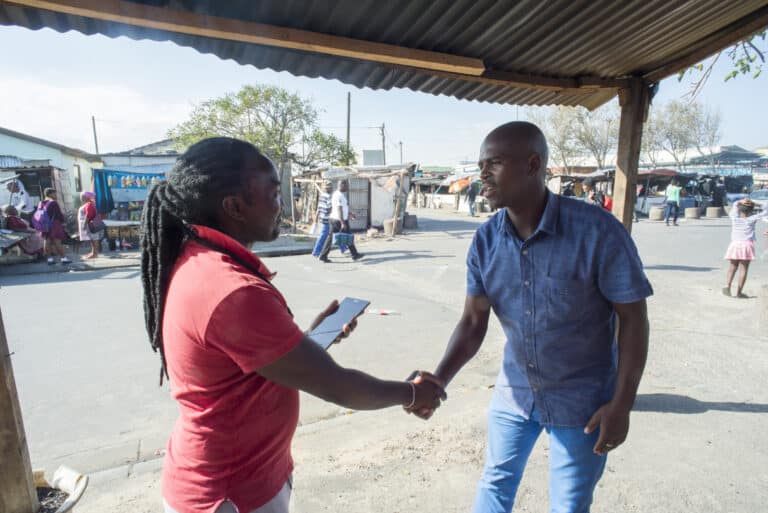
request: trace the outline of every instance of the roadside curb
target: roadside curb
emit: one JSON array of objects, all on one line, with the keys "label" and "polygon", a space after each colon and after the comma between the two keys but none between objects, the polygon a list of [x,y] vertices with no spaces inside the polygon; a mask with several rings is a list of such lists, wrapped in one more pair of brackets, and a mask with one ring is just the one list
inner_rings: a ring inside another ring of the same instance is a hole
[{"label": "roadside curb", "polygon": [[[52,266],[44,263],[24,264],[12,264],[4,266],[0,266],[0,278],[7,277],[29,275],[52,274],[75,272],[84,272],[103,271],[117,269],[136,268],[140,266],[140,261],[138,258],[132,259],[121,262],[116,262],[112,263],[108,261],[101,265],[96,265],[77,262],[65,266],[60,264],[56,264]],[[266,248],[253,251],[253,253],[262,258],[270,258],[286,256],[295,256],[308,254],[312,254],[313,246],[300,246],[298,247]]]}]

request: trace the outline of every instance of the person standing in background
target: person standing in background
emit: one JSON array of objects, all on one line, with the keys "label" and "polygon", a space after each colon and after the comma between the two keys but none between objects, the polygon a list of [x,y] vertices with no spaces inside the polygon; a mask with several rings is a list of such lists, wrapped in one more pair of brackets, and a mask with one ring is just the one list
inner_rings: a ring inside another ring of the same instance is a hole
[{"label": "person standing in background", "polygon": [[666,205],[665,222],[668,227],[669,225],[670,214],[673,216],[673,226],[678,226],[677,221],[679,213],[681,188],[678,184],[677,179],[672,179],[671,183],[667,187],[665,191]]}]

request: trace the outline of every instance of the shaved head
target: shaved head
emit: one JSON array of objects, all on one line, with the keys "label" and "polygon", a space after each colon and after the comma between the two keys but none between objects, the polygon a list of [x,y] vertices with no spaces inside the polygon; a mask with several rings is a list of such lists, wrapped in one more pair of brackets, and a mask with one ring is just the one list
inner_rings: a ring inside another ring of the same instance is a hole
[{"label": "shaved head", "polygon": [[481,172],[480,177],[484,187],[483,193],[493,208],[521,209],[526,210],[534,203],[538,206],[545,198],[545,185],[548,150],[546,140],[540,129],[532,123],[515,121],[499,126],[487,135],[481,144],[478,165]]},{"label": "shaved head", "polygon": [[496,128],[486,136],[486,141],[492,140],[497,145],[502,148],[506,148],[507,152],[527,151],[531,153],[537,153],[540,157],[540,172],[545,173],[547,167],[549,152],[548,146],[544,134],[535,124],[524,121],[514,121],[502,125]]}]

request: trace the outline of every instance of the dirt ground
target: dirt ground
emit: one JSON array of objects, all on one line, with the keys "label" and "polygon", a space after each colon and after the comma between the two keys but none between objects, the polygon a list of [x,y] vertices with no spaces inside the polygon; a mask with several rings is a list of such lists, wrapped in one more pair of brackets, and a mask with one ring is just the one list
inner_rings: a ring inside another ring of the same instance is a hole
[{"label": "dirt ground", "polygon": [[[755,262],[746,291],[753,297],[745,301],[721,295],[724,270],[721,258],[727,244],[729,225],[724,220],[686,222],[676,229],[643,220],[632,230],[656,293],[649,301],[651,340],[649,360],[632,418],[629,440],[609,456],[606,472],[598,487],[593,508],[595,513],[708,511],[750,513],[765,511],[768,485],[768,443],[762,435],[768,422],[768,326],[757,323],[768,300],[765,236],[758,243],[759,260]],[[484,457],[486,412],[504,343],[500,329],[495,322],[479,355],[464,369],[449,389],[450,398],[428,423],[417,419],[396,408],[375,412],[347,412],[333,406],[320,416],[316,398],[303,397],[302,423],[294,440],[295,473],[292,512],[452,513],[469,511]],[[394,241],[368,241],[360,250],[372,255],[403,254],[399,260],[382,258],[354,269],[347,264],[318,269],[309,256],[270,260],[271,267],[312,266],[312,274],[330,282],[362,283],[365,279],[386,279],[394,293],[389,304],[400,316],[374,320],[391,337],[412,337],[413,355],[400,352],[388,355],[400,368],[433,367],[441,355],[460,308],[463,295],[463,258],[476,225],[457,214],[419,212],[423,230]],[[162,511],[159,492],[159,460],[95,475],[77,513],[154,513]],[[533,452],[517,498],[516,512],[548,512],[548,441],[543,435]],[[359,349],[333,348],[338,360],[357,362]],[[421,316],[401,296],[406,292],[425,306]],[[405,258],[429,252],[430,259]]]}]

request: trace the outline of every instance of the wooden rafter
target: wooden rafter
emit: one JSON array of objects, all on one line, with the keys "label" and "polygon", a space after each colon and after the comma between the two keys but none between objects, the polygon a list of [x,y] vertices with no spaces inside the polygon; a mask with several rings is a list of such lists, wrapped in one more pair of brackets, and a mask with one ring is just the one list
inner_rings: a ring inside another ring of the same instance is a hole
[{"label": "wooden rafter", "polygon": [[488,70],[480,59],[422,50],[277,26],[204,15],[191,12],[151,6],[120,0],[0,0],[0,2],[66,14],[172,32],[338,56],[386,64],[396,68],[466,81],[496,85],[587,94],[597,89],[614,89],[626,87],[627,81],[620,79],[593,77],[553,77],[512,71]]},{"label": "wooden rafter", "polygon": [[470,75],[480,75],[486,70],[482,60],[442,53],[415,49],[271,25],[212,16],[201,15],[193,12],[150,6],[122,0],[13,0],[6,3],[95,19],[179,33],[332,55],[390,64],[397,64]]}]

